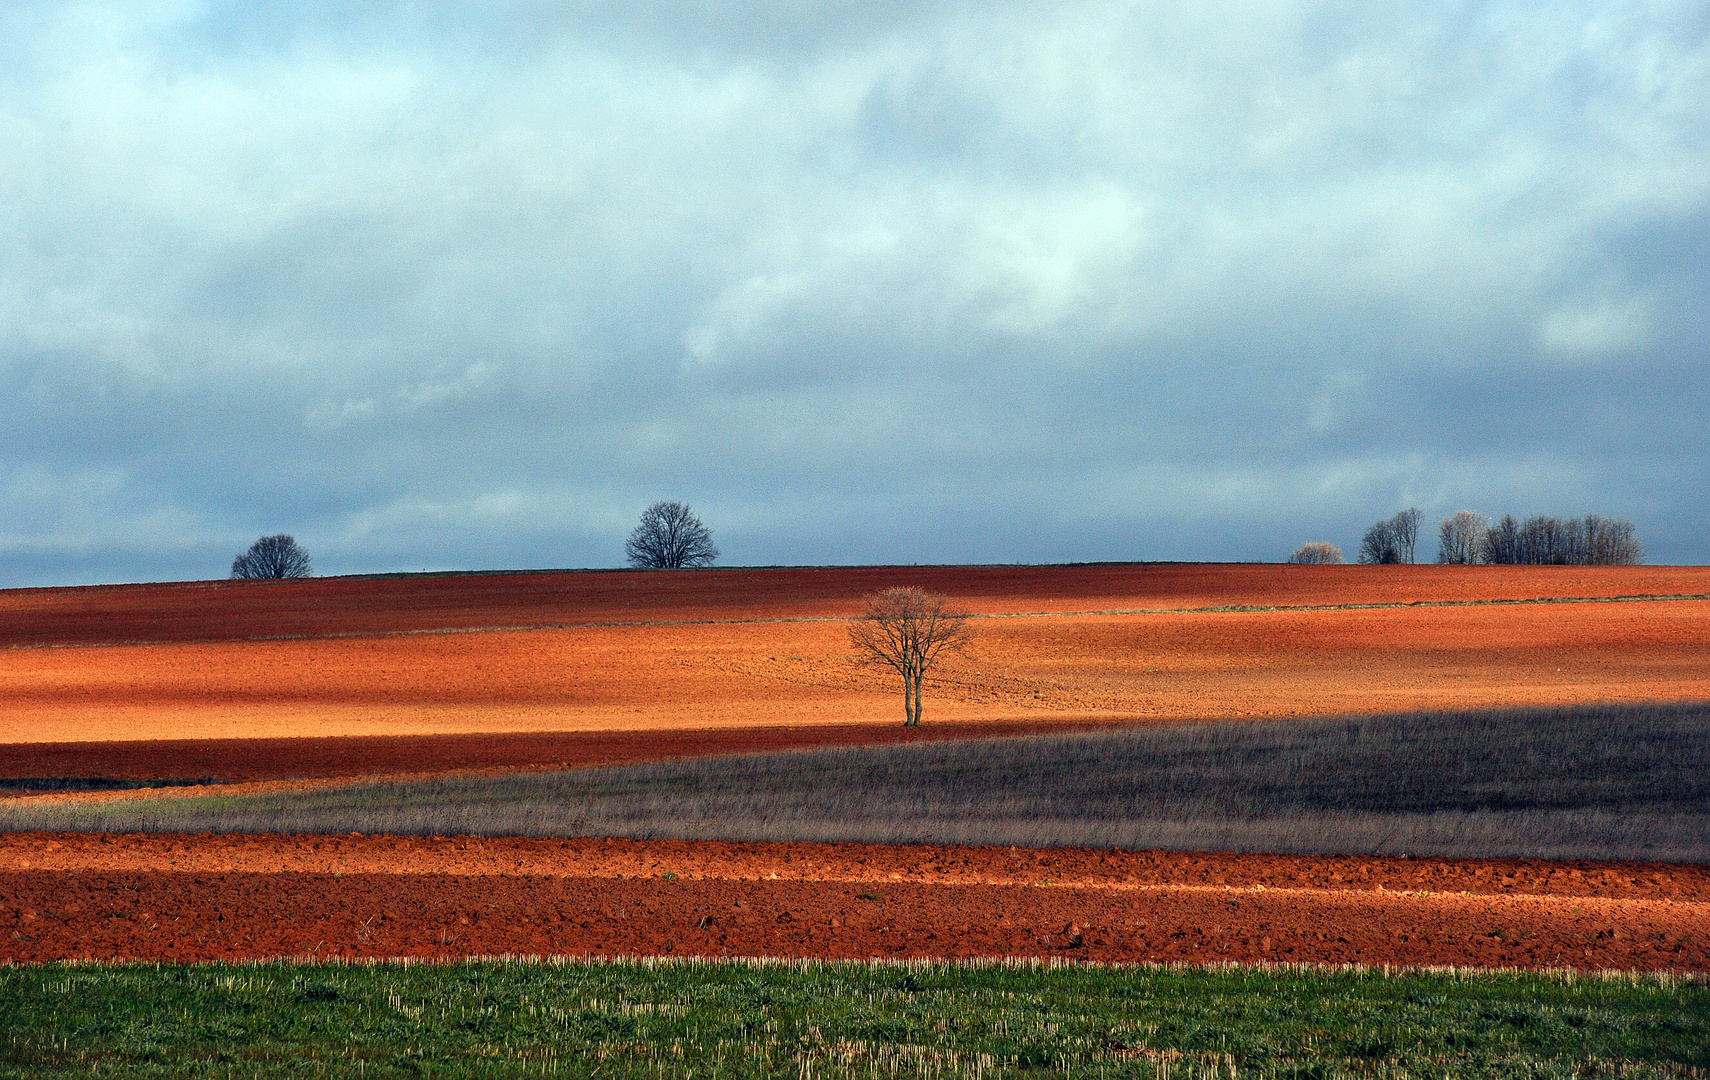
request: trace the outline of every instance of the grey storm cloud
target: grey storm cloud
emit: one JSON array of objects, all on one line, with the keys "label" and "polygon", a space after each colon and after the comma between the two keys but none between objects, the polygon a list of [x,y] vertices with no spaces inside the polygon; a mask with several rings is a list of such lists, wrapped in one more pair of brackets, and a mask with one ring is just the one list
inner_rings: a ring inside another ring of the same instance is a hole
[{"label": "grey storm cloud", "polygon": [[734,563],[1278,558],[1308,538],[1352,544],[1365,524],[1400,509],[1622,514],[1634,520],[1657,562],[1710,559],[1710,364],[1710,7],[1702,3],[1309,4],[656,2],[615,4],[13,4],[0,13],[0,381],[11,407],[0,440],[0,585],[215,576],[259,533],[294,532],[323,572],[616,564],[640,508],[659,497],[690,501]]}]

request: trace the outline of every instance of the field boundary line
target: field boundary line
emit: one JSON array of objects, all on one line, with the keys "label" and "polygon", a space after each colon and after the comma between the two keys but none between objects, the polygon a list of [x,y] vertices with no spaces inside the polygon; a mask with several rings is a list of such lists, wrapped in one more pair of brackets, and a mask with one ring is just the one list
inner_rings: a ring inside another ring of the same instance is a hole
[{"label": "field boundary line", "polygon": [[[717,619],[651,620],[612,620],[566,623],[546,623],[497,626],[338,631],[311,633],[172,639],[130,639],[117,641],[18,643],[4,646],[4,651],[133,647],[324,640],[629,628],[762,625],[850,622],[861,616],[785,616]],[[1224,605],[1172,608],[1135,608],[969,613],[971,619],[1040,619],[1115,616],[1276,613],[1518,606],[1710,601],[1710,593],[1691,594],[1637,594],[1612,596],[1426,600],[1361,603],[1281,605]]]}]

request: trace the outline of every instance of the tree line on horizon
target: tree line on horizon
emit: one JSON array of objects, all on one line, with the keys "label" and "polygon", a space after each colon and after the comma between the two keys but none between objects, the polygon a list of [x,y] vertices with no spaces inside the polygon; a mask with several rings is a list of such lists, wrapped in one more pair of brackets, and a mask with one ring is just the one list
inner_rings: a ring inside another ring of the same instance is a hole
[{"label": "tree line on horizon", "polygon": [[[710,566],[720,555],[712,541],[711,532],[686,503],[662,500],[649,506],[626,541],[625,552],[629,565],[644,569],[678,569]],[[239,580],[279,580],[313,577],[311,561],[307,553],[291,535],[282,533],[262,537],[234,559],[229,578]]]},{"label": "tree line on horizon", "polygon": [[[1635,565],[1643,561],[1644,551],[1631,521],[1589,513],[1575,519],[1536,514],[1520,522],[1509,513],[1493,525],[1484,514],[1465,509],[1440,522],[1436,563],[1466,565]],[[686,503],[662,500],[649,506],[624,545],[628,563],[642,569],[678,569],[710,566],[720,556],[710,531]],[[232,579],[285,579],[310,577],[313,573],[308,553],[287,533],[262,537],[232,562]],[[1423,511],[1414,506],[1371,525],[1364,533],[1356,561],[1362,564],[1415,564]],[[1317,541],[1301,545],[1285,561],[1292,564],[1335,565],[1347,562],[1340,549],[1328,542]]]},{"label": "tree line on horizon", "polygon": [[[1601,565],[1633,565],[1644,556],[1631,522],[1591,514],[1565,520],[1539,514],[1519,523],[1509,514],[1494,526],[1482,515],[1465,509],[1440,523],[1438,564],[1507,563]],[[891,668],[905,680],[905,727],[921,724],[924,677],[942,652],[963,650],[969,640],[968,613],[949,607],[949,598],[915,587],[894,587],[865,595],[866,611],[850,621],[848,632],[858,662]],[[711,565],[720,555],[709,530],[686,503],[664,500],[648,506],[625,545],[630,565],[648,569],[685,569]],[[241,579],[308,578],[313,573],[308,555],[288,533],[262,537],[233,561],[231,577]],[[1368,527],[1362,539],[1358,562],[1369,564],[1414,564],[1423,511],[1411,507]],[[1286,561],[1298,564],[1344,564],[1340,550],[1327,542],[1302,544]]]},{"label": "tree line on horizon", "polygon": [[[1464,509],[1439,523],[1437,565],[1638,565],[1646,554],[1631,520],[1588,513],[1580,517],[1563,518],[1551,515],[1533,515],[1520,522],[1510,513],[1494,524],[1484,514]],[[1410,508],[1371,525],[1363,535],[1357,560],[1361,564],[1415,564],[1417,540],[1424,513],[1417,508]],[[1339,548],[1325,541],[1302,544],[1286,561],[1293,564],[1332,565],[1347,562]]]}]

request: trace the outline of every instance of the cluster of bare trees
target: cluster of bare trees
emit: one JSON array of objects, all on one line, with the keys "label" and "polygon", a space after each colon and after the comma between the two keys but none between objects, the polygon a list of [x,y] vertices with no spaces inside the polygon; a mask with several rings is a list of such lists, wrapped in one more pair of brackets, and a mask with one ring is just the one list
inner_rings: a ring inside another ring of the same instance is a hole
[{"label": "cluster of bare trees", "polygon": [[[1440,522],[1437,564],[1604,565],[1635,565],[1643,561],[1645,551],[1630,520],[1588,514],[1574,519],[1535,514],[1522,522],[1507,514],[1493,526],[1485,515],[1465,509]],[[1422,512],[1415,507],[1369,526],[1362,539],[1357,561],[1367,564],[1414,564]],[[1325,541],[1304,544],[1288,557],[1288,563],[1316,565],[1343,564],[1342,551]]]},{"label": "cluster of bare trees", "polygon": [[1414,564],[1418,533],[1424,513],[1417,508],[1409,508],[1368,528],[1362,539],[1358,562],[1366,564]]},{"label": "cluster of bare trees", "polygon": [[1436,561],[1440,564],[1467,565],[1486,561],[1483,556],[1485,539],[1488,532],[1488,520],[1484,515],[1468,510],[1462,510],[1441,523],[1439,531],[1439,549]]},{"label": "cluster of bare trees", "polygon": [[[1416,508],[1409,508],[1370,526],[1363,536],[1357,560],[1363,564],[1411,564],[1415,562],[1417,539],[1424,512]],[[1288,557],[1288,563],[1312,565],[1338,565],[1346,563],[1341,550],[1328,542],[1313,542],[1302,545]]]},{"label": "cluster of bare trees", "polygon": [[1637,565],[1645,556],[1632,521],[1592,514],[1566,519],[1548,515],[1534,515],[1520,522],[1508,514],[1493,526],[1483,514],[1464,510],[1440,524],[1438,563],[1460,564],[1533,565]]}]

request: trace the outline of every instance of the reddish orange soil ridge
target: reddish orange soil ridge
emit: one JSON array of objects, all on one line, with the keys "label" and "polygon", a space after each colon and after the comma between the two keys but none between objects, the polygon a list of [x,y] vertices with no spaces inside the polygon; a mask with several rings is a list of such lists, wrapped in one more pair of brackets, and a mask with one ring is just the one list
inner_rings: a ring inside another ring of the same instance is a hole
[{"label": "reddish orange soil ridge", "polygon": [[[1131,567],[948,568],[537,575],[247,585],[6,592],[15,635],[43,643],[93,635],[196,638],[107,648],[0,648],[0,744],[584,731],[671,731],[898,723],[902,696],[883,673],[853,664],[843,622],[871,584],[924,582],[987,614],[1287,603],[1357,604],[1710,591],[1705,568]],[[1710,599],[1198,612],[1158,614],[1075,614],[979,620],[969,653],[941,661],[927,684],[926,723],[1095,723],[1710,698]],[[573,629],[237,640],[268,620],[308,633],[547,623]],[[786,617],[810,621],[702,621]]]},{"label": "reddish orange soil ridge", "polygon": [[296,872],[338,874],[364,873],[649,879],[671,873],[682,879],[904,882],[942,886],[988,884],[1127,889],[1140,887],[1343,891],[1389,893],[1431,892],[1652,900],[1710,905],[1710,866],[1668,863],[1286,855],[961,846],[653,840],[575,838],[168,834],[0,833],[0,870],[117,870],[234,873]]},{"label": "reddish orange soil ridge", "polygon": [[1067,566],[828,567],[678,571],[589,571],[322,578],[291,582],[216,581],[0,590],[0,647],[137,642],[163,642],[491,628],[851,616],[860,612],[862,594],[894,585],[916,585],[947,594],[975,613],[1373,604],[1710,594],[1710,567],[1318,567],[1260,564],[1114,564]]},{"label": "reddish orange soil ridge", "polygon": [[21,963],[67,958],[197,960],[277,956],[655,955],[764,955],[838,958],[1031,956],[1108,961],[1248,961],[1696,970],[1710,966],[1710,871],[1702,867],[1488,860],[1325,858],[839,845],[340,837],[123,837],[23,834],[0,841],[0,957]]}]

